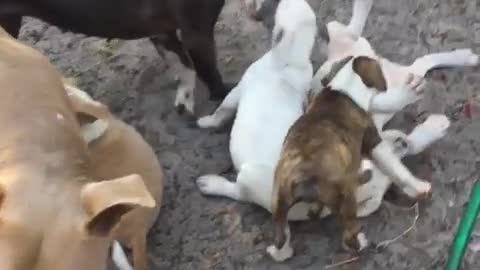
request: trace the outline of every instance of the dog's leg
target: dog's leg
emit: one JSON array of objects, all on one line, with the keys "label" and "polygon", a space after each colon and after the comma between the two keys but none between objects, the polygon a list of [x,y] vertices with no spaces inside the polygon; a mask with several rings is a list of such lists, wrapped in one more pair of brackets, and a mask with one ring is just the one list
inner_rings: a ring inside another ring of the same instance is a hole
[{"label": "dog's leg", "polygon": [[242,193],[242,188],[238,183],[229,181],[227,178],[217,175],[210,174],[199,177],[196,181],[197,185],[201,192],[206,195],[217,196],[222,196],[230,198],[234,200],[240,201],[244,200],[243,191]]},{"label": "dog's leg", "polygon": [[[343,190],[341,196],[342,198],[340,202],[339,211],[340,219],[344,227],[344,230],[342,238],[342,246],[347,250],[354,250],[359,251],[367,247],[368,243],[364,233],[360,231],[360,227],[358,223],[357,217],[357,201],[355,197],[355,186],[350,187],[346,187],[347,190]],[[350,182],[348,183],[352,183],[355,181],[349,180],[344,180]]]},{"label": "dog's leg", "polygon": [[134,270],[146,270],[147,268],[146,239],[146,232],[136,232],[136,235],[132,243],[133,258],[133,262]]},{"label": "dog's leg", "polygon": [[176,32],[172,32],[164,36],[155,36],[150,38],[157,51],[172,67],[174,73],[177,74],[179,82],[174,103],[178,113],[182,115],[186,109],[190,114],[194,114],[194,90],[196,86],[196,72],[194,68],[193,62],[189,54],[185,49],[179,39]]},{"label": "dog's leg", "polygon": [[361,36],[366,23],[367,18],[372,6],[373,2],[373,0],[354,0],[352,12],[352,17],[348,26],[348,30],[353,34],[357,36]]},{"label": "dog's leg", "polygon": [[267,252],[275,261],[280,262],[284,261],[293,256],[293,249],[291,246],[290,241],[291,237],[290,228],[288,224],[289,223],[287,223],[284,228],[285,228],[284,232],[285,236],[285,241],[284,245],[280,248],[278,248],[274,245],[271,245],[267,247]]},{"label": "dog's leg", "polygon": [[9,34],[14,38],[18,38],[20,32],[22,20],[22,16],[14,15],[4,15],[0,17],[0,26]]},{"label": "dog's leg", "polygon": [[449,119],[444,115],[439,114],[435,114],[429,116],[423,123],[416,126],[413,130],[408,136],[409,149],[408,154],[413,155],[417,154],[423,151],[432,144],[445,136],[450,125]]},{"label": "dog's leg", "polygon": [[375,146],[371,153],[373,159],[380,169],[384,170],[387,175],[391,176],[393,181],[402,188],[403,191],[409,196],[413,198],[422,199],[429,197],[431,192],[431,184],[425,181],[419,179],[412,175],[412,174],[403,164],[398,156],[394,152],[391,145],[387,142],[383,141],[376,146]]},{"label": "dog's leg", "polygon": [[271,212],[271,199],[273,184],[273,169],[271,166],[260,164],[245,164],[240,169],[237,176],[236,182],[232,182],[223,177],[216,175],[208,175],[202,176],[197,179],[197,184],[201,192],[206,195],[223,196],[239,201],[244,201],[254,203]]},{"label": "dog's leg", "polygon": [[274,235],[275,241],[274,245],[267,246],[267,252],[275,261],[280,262],[284,261],[289,258],[293,256],[293,250],[290,244],[290,239],[291,235],[287,217],[290,208],[293,203],[288,198],[284,198],[279,195],[281,194],[272,194],[273,198],[278,201],[271,203],[275,206],[272,210],[274,229]]},{"label": "dog's leg", "polygon": [[357,217],[365,217],[371,214],[377,210],[380,206],[382,202],[384,194],[390,185],[391,183],[390,179],[384,174],[369,160],[364,159],[362,162],[361,171],[370,170],[372,173],[370,180],[366,183],[359,186],[356,190],[355,194],[357,202]]},{"label": "dog's leg", "polygon": [[202,128],[213,128],[221,126],[225,122],[233,117],[238,106],[241,94],[242,89],[239,85],[231,91],[219,106],[213,114],[199,118],[197,122],[197,125]]},{"label": "dog's leg", "polygon": [[475,66],[479,64],[479,56],[473,53],[471,49],[457,49],[452,51],[439,53],[429,54],[416,59],[413,64],[408,67],[409,72],[413,73],[418,76],[424,77],[427,72],[435,68],[446,67]]}]

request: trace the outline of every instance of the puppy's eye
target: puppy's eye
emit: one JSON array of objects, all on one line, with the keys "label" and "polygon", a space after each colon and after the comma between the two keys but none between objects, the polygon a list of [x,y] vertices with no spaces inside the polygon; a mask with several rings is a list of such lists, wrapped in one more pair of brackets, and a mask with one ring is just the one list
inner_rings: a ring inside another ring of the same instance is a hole
[{"label": "puppy's eye", "polygon": [[186,93],[185,96],[186,99],[189,99],[190,97],[190,93]]}]

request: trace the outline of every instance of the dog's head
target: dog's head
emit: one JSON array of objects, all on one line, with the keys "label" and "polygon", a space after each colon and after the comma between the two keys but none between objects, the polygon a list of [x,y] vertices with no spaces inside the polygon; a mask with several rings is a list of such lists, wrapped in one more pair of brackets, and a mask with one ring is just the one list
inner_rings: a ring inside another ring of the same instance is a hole
[{"label": "dog's head", "polygon": [[334,89],[354,89],[366,87],[375,89],[379,91],[387,91],[387,83],[381,67],[377,60],[364,56],[360,56],[354,57],[350,56],[333,63],[329,73],[322,79],[322,85],[331,87]]},{"label": "dog's head", "polygon": [[306,57],[309,60],[314,44],[317,33],[316,15],[306,0],[281,0],[275,14],[275,23],[272,35],[272,48],[283,61],[291,62],[300,61],[304,62]]}]

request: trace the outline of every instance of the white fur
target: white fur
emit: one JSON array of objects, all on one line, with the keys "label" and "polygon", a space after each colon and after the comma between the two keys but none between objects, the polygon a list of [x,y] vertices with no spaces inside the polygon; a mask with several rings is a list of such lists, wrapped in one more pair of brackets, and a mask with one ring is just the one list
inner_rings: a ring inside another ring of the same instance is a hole
[{"label": "white fur", "polygon": [[[236,182],[230,182],[225,178],[214,175],[203,176],[197,179],[197,183],[202,193],[211,195],[226,196],[236,200],[252,202],[271,212],[271,197],[273,186],[274,172],[281,150],[284,139],[290,127],[303,114],[303,103],[311,81],[313,72],[310,57],[317,31],[315,14],[307,2],[303,0],[282,0],[277,8],[273,33],[273,41],[272,49],[250,66],[246,71],[236,88],[232,90],[213,114],[199,119],[196,123],[201,127],[216,127],[235,117],[230,140],[230,151],[234,166],[238,172]],[[306,219],[309,209],[307,204],[293,206],[289,213],[289,218]],[[284,36],[277,45],[280,35]]]},{"label": "white fur", "polygon": [[362,232],[361,232],[357,234],[357,240],[360,246],[359,251],[360,251],[367,247],[368,245],[368,241],[364,233]]},{"label": "white fur", "polygon": [[[194,114],[194,90],[196,86],[196,71],[183,65],[180,59],[176,53],[167,50],[161,47],[156,48],[163,51],[161,54],[169,65],[173,74],[176,74],[176,78],[179,82],[177,89],[174,103],[175,107],[184,106],[189,113]],[[181,31],[177,31],[176,33],[181,39]]]},{"label": "white fur", "polygon": [[123,249],[118,241],[114,241],[113,243],[112,250],[112,259],[117,268],[121,270],[133,270],[133,268],[130,264],[126,255]]},{"label": "white fur", "polygon": [[276,261],[278,262],[282,262],[292,257],[294,252],[293,253],[293,248],[291,247],[290,242],[291,235],[289,226],[287,225],[285,229],[286,238],[284,246],[279,249],[278,249],[273,245],[268,246],[266,250],[269,255]]},{"label": "white fur", "polygon": [[[445,135],[449,125],[448,119],[443,115],[431,115],[421,124],[416,127],[408,136],[401,132],[396,130],[388,130],[382,133],[383,141],[388,143],[392,146],[397,157],[402,158],[405,156],[422,152],[432,144]],[[357,216],[362,217],[368,216],[377,210],[380,206],[386,191],[390,186],[392,181],[387,175],[375,166],[372,169],[372,178],[368,183],[364,184],[357,189],[356,194],[358,206]],[[402,141],[406,146],[402,146]],[[400,142],[397,145],[396,141]],[[372,163],[370,161],[363,161]]]},{"label": "white fur", "polygon": [[108,122],[101,119],[97,119],[97,120],[90,124],[87,124],[81,127],[81,131],[83,139],[84,139],[87,144],[98,138],[102,136],[108,128]]},{"label": "white fur", "polygon": [[[330,72],[332,64],[348,56],[367,56],[380,62],[383,72],[389,88],[386,93],[378,93],[372,94],[372,89],[360,91],[356,87],[344,88],[354,90],[348,95],[362,107],[369,103],[369,111],[373,112],[373,118],[378,130],[383,130],[383,126],[390,120],[397,111],[421,98],[423,93],[424,83],[417,84],[419,78],[423,78],[428,71],[435,68],[442,67],[475,66],[479,64],[479,56],[473,53],[471,49],[460,49],[448,52],[428,54],[418,58],[409,66],[400,65],[378,55],[367,40],[361,36],[369,12],[370,12],[373,0],[354,0],[352,18],[348,26],[336,21],[331,22],[327,24],[330,41],[328,47],[328,53],[327,60],[317,71],[312,82],[312,88],[317,91],[322,88],[321,79]],[[393,155],[388,158],[400,158],[406,155],[417,154],[445,135],[450,122],[444,115],[434,115],[423,124],[417,126],[408,137],[402,133],[402,140],[406,140],[407,148],[395,147],[392,140],[387,140],[395,150]],[[390,178],[374,166],[372,180],[357,189],[357,199],[359,203],[358,216],[366,216],[377,210],[381,203],[384,194],[392,182]],[[411,175],[401,169],[400,173],[411,184],[416,184]],[[406,85],[407,78],[411,74],[416,75],[414,81]],[[416,186],[420,189],[427,189],[427,185]],[[415,191],[406,189],[410,193],[415,195]]]}]

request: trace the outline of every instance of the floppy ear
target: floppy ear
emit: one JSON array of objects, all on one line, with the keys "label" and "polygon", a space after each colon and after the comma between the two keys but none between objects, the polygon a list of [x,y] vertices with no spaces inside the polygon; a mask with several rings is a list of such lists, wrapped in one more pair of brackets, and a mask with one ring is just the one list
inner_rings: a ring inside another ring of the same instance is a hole
[{"label": "floppy ear", "polygon": [[354,59],[352,64],[354,72],[359,75],[365,85],[370,88],[374,88],[380,91],[387,91],[387,84],[385,79],[381,68],[379,63],[375,60],[368,57],[363,56],[359,56]]},{"label": "floppy ear", "polygon": [[155,207],[156,203],[147,189],[141,176],[134,174],[127,176],[111,180],[85,184],[80,192],[82,205],[87,215],[87,220],[85,226],[86,231],[91,235],[105,237],[109,235],[112,230],[125,214],[140,207],[147,207],[151,208]]}]

